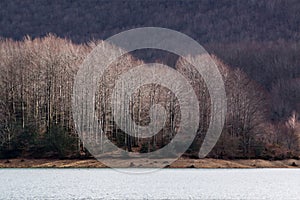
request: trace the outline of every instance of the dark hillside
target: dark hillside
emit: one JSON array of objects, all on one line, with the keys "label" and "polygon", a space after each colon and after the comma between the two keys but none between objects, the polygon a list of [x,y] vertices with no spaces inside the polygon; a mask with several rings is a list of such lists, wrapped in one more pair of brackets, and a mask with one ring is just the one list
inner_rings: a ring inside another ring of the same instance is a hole
[{"label": "dark hillside", "polygon": [[28,0],[27,1],[19,0],[12,1],[8,0],[4,0],[0,2],[0,36],[21,40],[26,34],[35,37],[45,36],[49,32],[54,33],[58,36],[71,38],[74,42],[84,42],[94,39],[102,39],[118,32],[136,27],[149,26],[156,26],[174,29],[187,34],[202,43],[215,42],[264,41],[272,41],[280,39],[291,40],[295,41],[300,39],[300,17],[299,19],[300,2],[296,0],[291,0],[287,1],[281,0],[272,1],[264,0],[253,0],[249,1],[239,0],[209,1],[211,0],[191,1],[171,1],[167,0],[149,1],[143,1],[133,0],[127,1],[113,0],[115,1],[105,0],[100,1],[92,0],[83,1],[77,0],[68,0],[64,1],[56,0],[46,0],[42,1]]}]

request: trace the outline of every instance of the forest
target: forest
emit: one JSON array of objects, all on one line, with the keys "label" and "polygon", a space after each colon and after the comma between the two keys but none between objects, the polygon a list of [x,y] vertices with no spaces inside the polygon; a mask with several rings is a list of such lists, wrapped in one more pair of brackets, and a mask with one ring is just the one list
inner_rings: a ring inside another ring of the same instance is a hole
[{"label": "forest", "polygon": [[[160,26],[180,31],[194,38],[208,51],[220,70],[225,84],[228,105],[225,125],[220,139],[208,157],[224,159],[249,158],[276,159],[300,158],[300,123],[299,119],[300,107],[300,42],[300,18],[297,12],[300,5],[299,1],[228,1],[208,1],[173,1],[100,1],[64,1],[60,3],[53,1],[38,1],[34,3],[23,1],[1,1],[0,6],[0,90],[0,158],[24,157],[29,158],[82,158],[91,156],[78,136],[75,127],[72,112],[72,99],[74,79],[80,65],[91,50],[105,38],[121,31],[144,26]],[[126,135],[113,121],[112,113],[107,102],[111,97],[111,87],[122,73],[141,63],[156,61],[166,64],[182,73],[190,82],[199,100],[200,120],[196,138],[183,156],[196,158],[209,122],[210,98],[202,77],[191,68],[182,71],[184,61],[172,54],[158,51],[147,52],[134,52],[121,58],[106,72],[107,78],[100,81],[97,93],[96,111],[104,132],[117,146],[126,150],[143,153],[153,151],[166,145],[173,138],[180,119],[180,114],[176,97],[165,88],[154,85],[150,85],[140,88],[133,96],[133,102],[130,109],[133,120],[142,125],[149,124],[149,108],[152,102],[160,103],[167,111],[168,120],[164,128],[156,135],[148,139]]]},{"label": "forest", "polygon": [[[27,37],[22,41],[2,40],[0,45],[1,51],[1,91],[0,100],[1,119],[1,144],[0,148],[2,157],[75,157],[89,154],[78,136],[74,127],[71,102],[74,79],[80,64],[86,56],[97,44],[92,42],[84,45],[74,44],[67,40],[50,35],[40,39],[31,39]],[[299,87],[299,81],[296,77],[284,77],[285,73],[280,73],[280,79],[268,90],[267,83],[264,88],[257,80],[253,80],[240,68],[231,67],[223,62],[217,56],[212,55],[222,75],[225,85],[228,107],[226,118],[226,123],[219,141],[209,156],[219,158],[277,158],[298,157],[300,145],[297,96]],[[108,102],[111,98],[112,88],[119,75],[143,62],[129,54],[115,63],[100,81],[97,96],[97,104],[96,109],[105,134],[120,147],[130,151],[148,152],[164,146],[174,137],[176,128],[180,119],[180,114],[177,99],[164,88],[154,85],[149,85],[141,88],[134,95],[133,100],[136,104],[131,105],[132,118],[139,123],[145,125],[149,123],[149,106],[154,103],[159,103],[166,108],[169,119],[164,128],[156,135],[148,139],[142,139],[127,135],[115,125]],[[196,156],[208,126],[210,115],[210,104],[208,91],[200,75],[191,68],[183,70],[183,60],[178,59],[174,67],[188,79],[193,87],[199,100],[200,118],[200,127],[193,143],[186,153],[186,156]],[[249,57],[247,62],[243,56],[243,48],[237,54],[246,63],[264,61],[266,66],[272,66],[268,75],[272,76],[271,72],[276,70],[284,72],[288,69],[294,76],[298,68],[290,66],[291,60],[284,61],[268,60],[269,53],[252,55],[247,52]],[[299,50],[286,48],[287,54],[292,57]],[[268,48],[263,50],[269,52]],[[226,53],[221,54],[226,57]],[[264,70],[268,70],[265,66]]]}]

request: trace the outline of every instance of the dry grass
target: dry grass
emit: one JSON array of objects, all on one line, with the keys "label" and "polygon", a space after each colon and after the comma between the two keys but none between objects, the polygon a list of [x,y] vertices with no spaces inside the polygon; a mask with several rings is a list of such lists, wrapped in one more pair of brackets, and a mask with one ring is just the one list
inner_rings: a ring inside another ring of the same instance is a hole
[{"label": "dry grass", "polygon": [[[189,159],[181,158],[167,167],[174,168],[291,168],[300,167],[300,160],[289,159],[285,160],[275,161],[270,161],[258,159],[240,160],[232,160],[210,159],[209,158],[203,159]],[[94,159],[78,160],[74,159],[66,160],[60,160],[38,159],[12,159],[6,160],[0,160],[0,168],[105,168],[106,166],[100,162]],[[152,166],[155,167],[155,165]]]}]

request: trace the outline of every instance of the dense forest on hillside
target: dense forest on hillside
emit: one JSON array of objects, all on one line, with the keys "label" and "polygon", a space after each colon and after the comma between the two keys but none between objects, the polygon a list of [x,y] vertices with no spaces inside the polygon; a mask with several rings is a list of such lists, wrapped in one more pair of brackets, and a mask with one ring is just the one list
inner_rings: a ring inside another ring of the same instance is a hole
[{"label": "dense forest on hillside", "polygon": [[46,0],[40,1],[30,0],[26,1],[18,0],[13,1],[5,0],[0,2],[0,36],[21,40],[27,34],[33,37],[38,37],[43,36],[49,33],[54,33],[61,37],[67,37],[71,39],[75,42],[87,42],[93,39],[104,39],[116,33],[136,27],[153,26],[169,28],[182,32],[194,38],[202,44],[206,43],[217,42],[263,41],[276,41],[281,39],[285,39],[295,41],[300,39],[299,27],[300,23],[299,15],[300,3],[296,0],[251,0],[247,1],[239,0],[226,0],[222,1],[200,0],[190,0],[186,1],[182,0],[171,1],[167,0],[149,1],[131,0],[127,1],[119,0],[109,1],[111,0],[89,0],[85,1],[75,0],[67,0],[63,1],[57,0]]},{"label": "dense forest on hillside", "polygon": [[[278,0],[274,1],[207,1],[44,1],[0,1],[0,86],[0,158],[17,157],[77,157],[90,155],[76,134],[72,117],[71,101],[74,77],[80,64],[95,45],[113,34],[136,27],[155,26],[170,28],[185,33],[200,42],[212,56],[221,71],[225,84],[228,102],[228,111],[225,125],[220,139],[209,156],[217,158],[264,158],[269,159],[298,158],[300,150],[300,123],[299,119],[300,107],[300,30],[299,2]],[[172,137],[178,118],[172,117],[164,129],[156,136],[146,141],[126,135],[108,120],[110,113],[102,113],[98,111],[103,125],[102,129],[113,126],[107,131],[108,137],[120,147],[129,151],[149,152],[164,146]],[[196,156],[208,124],[209,96],[201,78],[196,74],[191,82],[197,92],[197,97],[203,101],[199,106],[203,114],[200,118],[202,125],[195,140],[186,153],[187,156]],[[146,59],[137,52],[119,61],[113,69],[116,75],[136,64],[156,60],[169,64],[180,72],[182,61],[175,56],[158,52],[150,54]],[[152,86],[136,93],[135,99],[139,102],[149,103],[142,96],[150,96],[155,102],[167,93],[163,89]],[[106,105],[103,96],[109,94],[110,90],[105,87],[106,83],[103,79],[99,87],[99,108]],[[132,106],[132,112],[142,113],[136,121],[147,124],[147,105],[144,109]],[[170,117],[177,108],[175,102],[165,102],[164,107],[168,108]],[[192,69],[181,73],[188,77],[194,73]],[[116,79],[117,75],[110,78]]]}]

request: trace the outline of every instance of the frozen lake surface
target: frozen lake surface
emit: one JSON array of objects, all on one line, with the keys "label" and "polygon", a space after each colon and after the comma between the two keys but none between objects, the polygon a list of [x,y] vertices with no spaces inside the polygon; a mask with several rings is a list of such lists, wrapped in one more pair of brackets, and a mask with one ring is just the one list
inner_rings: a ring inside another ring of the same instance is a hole
[{"label": "frozen lake surface", "polygon": [[163,169],[153,173],[143,174],[131,174],[121,173],[111,169],[0,169],[0,199],[300,199],[300,169]]}]

